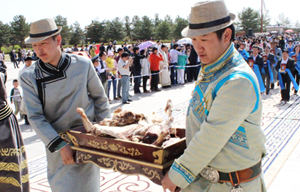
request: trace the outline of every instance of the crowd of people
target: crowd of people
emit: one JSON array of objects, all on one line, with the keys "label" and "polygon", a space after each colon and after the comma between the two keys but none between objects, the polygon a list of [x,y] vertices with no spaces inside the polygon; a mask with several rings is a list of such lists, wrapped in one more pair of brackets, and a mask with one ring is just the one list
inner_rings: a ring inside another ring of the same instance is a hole
[{"label": "crowd of people", "polygon": [[[163,89],[176,85],[183,85],[187,82],[191,82],[197,79],[200,68],[200,60],[192,44],[190,43],[182,44],[178,44],[173,40],[169,47],[158,40],[154,45],[144,49],[138,48],[141,44],[147,42],[147,40],[142,41],[138,41],[130,46],[126,43],[117,48],[116,41],[107,44],[101,43],[98,49],[94,43],[90,45],[81,45],[79,49],[76,43],[74,47],[65,49],[61,47],[61,51],[66,53],[83,52],[90,58],[104,87],[107,96],[109,100],[122,100],[122,104],[129,104],[131,101],[129,92],[130,86],[133,86],[134,94],[137,94],[162,91],[158,88],[159,83]],[[295,82],[299,86],[300,60],[300,56],[299,52],[300,48],[299,35],[295,34],[286,34],[277,36],[273,35],[253,37],[237,37],[234,41],[235,47],[252,68],[257,64],[260,74],[256,73],[259,80],[262,92],[268,95],[271,89],[274,89],[277,81],[281,88],[282,99],[279,104],[283,105],[290,100],[290,83]],[[35,53],[24,48],[18,50],[17,55],[13,49],[9,55],[14,67],[18,68],[20,63],[26,61],[25,54],[28,60],[37,60],[38,58]],[[0,53],[0,72],[5,73],[5,79],[7,78],[6,69],[7,67],[4,62],[4,52]],[[287,64],[286,68],[289,69],[292,76],[287,72],[277,73],[282,63]],[[298,91],[294,85],[293,91],[296,95]],[[109,96],[112,88],[113,97]],[[124,62],[124,67],[118,64]],[[146,88],[149,82],[150,89]],[[95,54],[97,49],[100,54]],[[139,87],[142,87],[142,92]]]},{"label": "crowd of people", "polygon": [[290,101],[290,92],[291,82],[293,85],[293,93],[297,94],[299,85],[300,63],[300,56],[299,52],[300,48],[300,44],[299,40],[300,38],[299,34],[284,34],[280,35],[273,35],[254,37],[246,38],[248,37],[242,37],[235,39],[234,43],[236,48],[253,69],[255,72],[260,83],[260,90],[268,96],[270,89],[274,89],[276,82],[279,87],[280,85],[281,93],[281,100],[279,104],[283,105]]},{"label": "crowd of people", "polygon": [[[191,43],[189,43],[182,45],[176,44],[173,40],[169,48],[159,40],[151,46],[140,49],[139,46],[148,41],[146,40],[142,41],[138,41],[129,45],[125,43],[117,48],[116,43],[109,42],[106,46],[103,42],[97,47],[94,43],[90,45],[82,45],[79,50],[77,43],[74,47],[64,49],[61,47],[62,52],[70,53],[83,52],[90,58],[101,81],[109,100],[122,100],[122,104],[128,104],[132,101],[129,97],[129,90],[130,86],[133,86],[134,94],[137,94],[162,91],[161,90],[158,85],[162,88],[168,88],[174,85],[183,85],[187,82],[191,82],[197,79],[197,77],[200,67],[200,60]],[[113,98],[110,97],[111,88],[112,86]],[[147,86],[149,82],[150,90]],[[143,91],[139,90],[142,86]],[[123,66],[119,64],[123,62]]]}]

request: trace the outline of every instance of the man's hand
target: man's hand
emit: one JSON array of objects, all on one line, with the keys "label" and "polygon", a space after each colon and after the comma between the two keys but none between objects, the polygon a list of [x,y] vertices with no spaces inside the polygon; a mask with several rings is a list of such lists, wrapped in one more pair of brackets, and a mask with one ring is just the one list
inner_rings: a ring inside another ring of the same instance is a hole
[{"label": "man's hand", "polygon": [[74,164],[75,163],[74,161],[73,154],[73,150],[72,150],[70,145],[68,145],[66,146],[60,150],[61,155],[63,162],[64,165]]},{"label": "man's hand", "polygon": [[166,189],[169,189],[170,192],[175,192],[176,188],[176,186],[177,185],[173,184],[168,175],[168,172],[167,172],[162,181],[162,186],[164,190],[164,192],[167,192]]}]

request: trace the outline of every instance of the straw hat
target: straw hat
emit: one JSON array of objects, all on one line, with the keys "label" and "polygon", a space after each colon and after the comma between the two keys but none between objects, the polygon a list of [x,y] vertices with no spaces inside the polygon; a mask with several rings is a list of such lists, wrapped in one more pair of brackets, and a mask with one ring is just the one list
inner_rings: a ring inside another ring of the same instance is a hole
[{"label": "straw hat", "polygon": [[31,23],[30,30],[30,35],[29,37],[25,39],[25,43],[34,43],[45,40],[46,39],[53,36],[57,35],[61,32],[62,28],[61,26],[57,26],[53,18],[48,18],[44,19]]},{"label": "straw hat", "polygon": [[231,13],[229,13],[224,1],[222,0],[212,0],[210,1],[205,1],[199,2],[193,5],[191,9],[191,13],[189,19],[189,27],[185,28],[182,32],[182,35],[186,37],[193,37],[202,35],[217,31],[221,29],[225,28],[233,24],[234,18],[235,20],[235,15]]}]

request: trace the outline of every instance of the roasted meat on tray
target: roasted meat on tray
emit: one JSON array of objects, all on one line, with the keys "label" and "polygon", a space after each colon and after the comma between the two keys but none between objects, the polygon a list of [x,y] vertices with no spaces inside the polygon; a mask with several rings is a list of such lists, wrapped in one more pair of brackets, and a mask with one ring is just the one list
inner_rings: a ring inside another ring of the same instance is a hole
[{"label": "roasted meat on tray", "polygon": [[84,110],[81,108],[77,108],[77,112],[81,115],[84,126],[87,132],[92,134],[96,136],[110,136],[119,139],[127,140],[137,142],[141,142],[158,146],[162,146],[165,141],[169,140],[164,146],[171,145],[173,141],[175,142],[179,140],[170,139],[171,135],[176,130],[172,128],[173,119],[172,114],[172,103],[169,99],[166,106],[165,111],[168,115],[167,121],[163,121],[163,118],[155,114],[150,115],[146,117],[142,114],[134,113],[130,111],[126,110],[122,110],[122,108],[118,108],[111,119],[105,119],[98,124],[92,124],[86,116]]}]

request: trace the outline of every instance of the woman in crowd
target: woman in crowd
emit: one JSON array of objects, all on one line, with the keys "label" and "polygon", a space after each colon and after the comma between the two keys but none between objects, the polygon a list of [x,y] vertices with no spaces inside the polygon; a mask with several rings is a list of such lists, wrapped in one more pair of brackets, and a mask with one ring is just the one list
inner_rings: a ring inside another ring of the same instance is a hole
[{"label": "woman in crowd", "polygon": [[[141,63],[142,67],[141,74],[143,78],[143,91],[144,93],[148,93],[151,92],[147,90],[147,82],[151,74],[150,68],[149,55],[148,53],[146,57],[147,58],[141,59]],[[145,50],[143,50],[139,53],[144,56]]]}]

